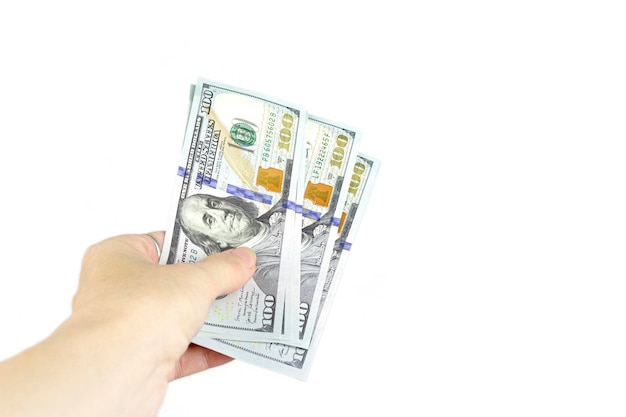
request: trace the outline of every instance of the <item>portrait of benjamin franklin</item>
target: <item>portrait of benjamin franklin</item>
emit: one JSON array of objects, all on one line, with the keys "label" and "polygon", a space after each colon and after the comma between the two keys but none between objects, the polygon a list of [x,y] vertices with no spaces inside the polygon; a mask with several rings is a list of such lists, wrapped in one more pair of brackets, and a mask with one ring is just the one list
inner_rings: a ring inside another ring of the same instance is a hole
[{"label": "portrait of benjamin franklin", "polygon": [[[286,211],[282,201],[277,202],[270,210],[260,215],[257,207],[253,202],[237,196],[220,197],[204,194],[196,194],[187,197],[182,201],[179,208],[178,221],[183,232],[193,243],[201,248],[207,255],[232,248],[243,246],[251,247],[257,254],[257,270],[253,277],[258,286],[267,294],[276,294]],[[300,273],[301,291],[301,299],[311,299],[317,280],[319,265],[326,242],[331,216],[324,216],[318,221],[302,230],[301,237],[301,269]]]}]

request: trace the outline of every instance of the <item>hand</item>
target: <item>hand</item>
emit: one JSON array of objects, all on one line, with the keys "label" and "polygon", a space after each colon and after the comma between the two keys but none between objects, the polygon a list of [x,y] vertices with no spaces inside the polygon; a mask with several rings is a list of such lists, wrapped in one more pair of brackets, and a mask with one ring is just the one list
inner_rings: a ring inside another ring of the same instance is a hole
[{"label": "hand", "polygon": [[[235,291],[251,277],[255,269],[255,254],[250,249],[240,248],[214,254],[195,264],[158,265],[157,249],[148,235],[125,235],[108,239],[89,248],[84,256],[78,289],[73,301],[71,316],[46,340],[0,365],[0,391],[9,399],[0,401],[0,415],[38,414],[71,416],[76,415],[152,416],[157,414],[164,397],[168,381],[228,362],[231,358],[189,343],[202,326],[211,303],[217,296]],[[152,233],[162,247],[164,232]],[[24,399],[23,392],[29,392],[29,399]]]},{"label": "hand", "polygon": [[[253,275],[255,262],[254,254],[250,249],[242,248],[218,254],[197,264],[158,265],[157,249],[148,235],[128,235],[106,240],[88,249],[85,255],[78,289],[73,302],[73,315],[98,320],[109,320],[117,315],[126,323],[136,319],[136,329],[141,328],[155,338],[164,340],[171,351],[167,353],[181,358],[169,376],[169,380],[182,377],[227,360],[227,358],[214,352],[193,345],[187,350],[190,341],[200,329],[208,313],[209,305],[217,296],[230,293],[241,287]],[[164,232],[151,233],[163,248]]]}]

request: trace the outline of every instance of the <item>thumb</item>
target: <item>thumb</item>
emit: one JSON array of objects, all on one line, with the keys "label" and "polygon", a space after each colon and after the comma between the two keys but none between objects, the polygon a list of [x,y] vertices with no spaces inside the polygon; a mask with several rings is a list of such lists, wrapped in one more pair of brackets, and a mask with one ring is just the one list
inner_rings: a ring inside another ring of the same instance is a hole
[{"label": "thumb", "polygon": [[192,275],[198,279],[206,287],[211,302],[218,296],[229,294],[242,287],[253,275],[256,269],[256,254],[252,249],[245,247],[241,247],[212,254],[196,264],[186,264],[197,268],[197,273]]}]

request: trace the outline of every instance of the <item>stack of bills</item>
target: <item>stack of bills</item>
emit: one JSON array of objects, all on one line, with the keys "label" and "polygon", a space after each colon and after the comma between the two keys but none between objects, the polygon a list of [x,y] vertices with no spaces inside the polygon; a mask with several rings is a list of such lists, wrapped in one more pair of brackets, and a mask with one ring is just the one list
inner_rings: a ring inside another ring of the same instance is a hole
[{"label": "stack of bills", "polygon": [[213,253],[240,246],[251,247],[257,253],[257,269],[253,277],[239,290],[214,301],[202,329],[192,342],[230,356],[303,380],[308,376],[334,294],[379,169],[380,162],[359,152],[361,134],[357,129],[308,114],[303,107],[234,87],[201,79],[193,86],[188,119],[160,263],[196,262]]}]

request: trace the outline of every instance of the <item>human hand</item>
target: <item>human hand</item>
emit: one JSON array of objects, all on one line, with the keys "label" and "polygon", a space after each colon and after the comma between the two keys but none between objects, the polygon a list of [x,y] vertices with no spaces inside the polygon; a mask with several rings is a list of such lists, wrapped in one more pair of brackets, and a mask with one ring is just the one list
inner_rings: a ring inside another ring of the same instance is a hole
[{"label": "human hand", "polygon": [[[211,303],[217,296],[232,292],[241,287],[254,273],[256,256],[251,249],[239,248],[211,255],[195,264],[158,265],[157,249],[149,235],[124,235],[105,240],[88,248],[84,255],[78,289],[73,299],[71,316],[45,341],[2,364],[0,388],[30,393],[28,402],[15,401],[13,407],[42,407],[46,415],[81,415],[156,416],[164,397],[169,381],[228,362],[231,358],[189,343],[202,327]],[[162,246],[164,232],[151,233]],[[10,401],[5,404],[12,411]],[[5,410],[0,404],[0,414]]]},{"label": "human hand", "polygon": [[[210,304],[217,296],[230,293],[241,287],[253,274],[255,265],[255,256],[253,251],[246,248],[240,248],[218,254],[196,264],[158,265],[157,249],[149,235],[126,235],[109,239],[92,246],[85,252],[78,290],[73,301],[73,314],[95,320],[109,320],[117,315],[128,325],[135,319],[137,327],[159,339],[163,338],[170,355],[180,358],[168,379],[179,378],[222,363],[230,359],[215,352],[193,345],[188,348],[190,340],[198,333],[207,315]],[[159,246],[163,247],[164,232],[150,233],[157,241]]]}]

